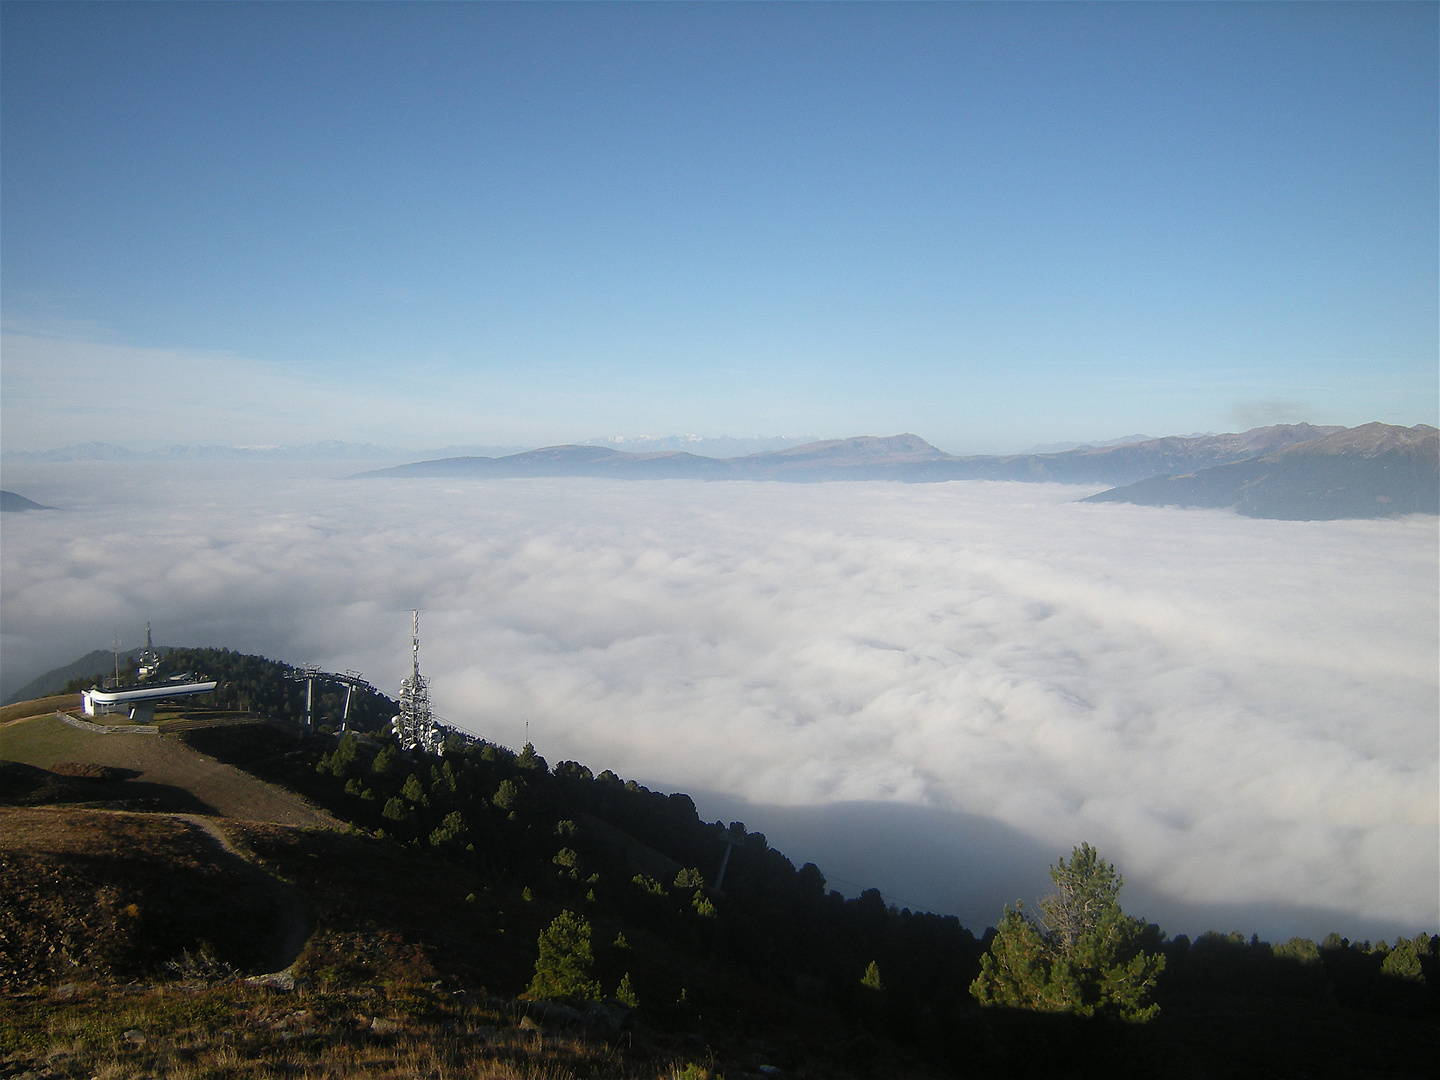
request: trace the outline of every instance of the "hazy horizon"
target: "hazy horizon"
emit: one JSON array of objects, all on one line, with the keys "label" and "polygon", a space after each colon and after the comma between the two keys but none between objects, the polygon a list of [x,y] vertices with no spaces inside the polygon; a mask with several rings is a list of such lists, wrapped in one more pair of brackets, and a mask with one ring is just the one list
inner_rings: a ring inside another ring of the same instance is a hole
[{"label": "hazy horizon", "polygon": [[[212,443],[181,444],[156,442],[127,445],[94,441],[50,446],[42,449],[6,449],[3,460],[15,463],[38,462],[57,464],[87,461],[130,461],[223,460],[220,452],[231,452],[238,458],[305,461],[396,460],[427,456],[484,456],[499,457],[559,446],[602,446],[630,453],[682,451],[702,456],[726,458],[825,441],[841,441],[852,438],[916,435],[942,452],[955,453],[913,430],[826,436],[696,434],[591,436],[554,444],[501,446],[478,443],[432,447],[398,447],[330,440],[314,443],[293,440],[270,444]],[[1163,438],[1200,438],[1275,426],[1266,424],[1231,432],[1201,431],[1152,435],[1136,433],[1118,436],[1044,442],[989,452],[995,456],[1059,453],[1082,447],[1105,447]],[[94,451],[67,456],[66,451]],[[1292,423],[1310,423],[1301,418]]]}]

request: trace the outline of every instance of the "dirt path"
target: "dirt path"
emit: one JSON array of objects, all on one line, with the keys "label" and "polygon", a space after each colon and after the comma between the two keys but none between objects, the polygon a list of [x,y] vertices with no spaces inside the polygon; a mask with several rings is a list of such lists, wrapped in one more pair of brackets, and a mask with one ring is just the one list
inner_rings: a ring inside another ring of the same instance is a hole
[{"label": "dirt path", "polygon": [[291,886],[264,870],[257,862],[253,853],[246,848],[236,845],[217,819],[191,814],[168,815],[178,821],[183,821],[202,832],[224,852],[241,861],[257,886],[267,892],[280,918],[281,934],[262,974],[278,974],[289,968],[298,957],[310,933],[310,921],[304,900]]},{"label": "dirt path", "polygon": [[[200,813],[155,813],[138,816],[173,822],[194,833],[205,846],[219,848],[220,857],[237,861],[236,869],[274,906],[281,929],[263,965],[266,974],[282,973],[294,963],[310,933],[310,922],[303,896],[259,865],[253,853],[233,837],[224,819],[303,828],[338,828],[340,823],[298,795],[196,751],[175,736],[95,733],[62,723],[53,714],[15,721],[0,727],[0,757],[44,768],[63,762],[79,762],[135,770],[138,783],[164,785],[186,791],[217,816]],[[95,830],[93,814],[113,815],[111,821],[137,816],[125,811],[69,811],[58,808],[37,808],[29,811],[0,809],[0,847],[22,847],[28,842],[78,851],[101,841],[85,832]],[[69,815],[69,827],[59,824],[62,815]],[[51,817],[32,817],[37,811]]]}]

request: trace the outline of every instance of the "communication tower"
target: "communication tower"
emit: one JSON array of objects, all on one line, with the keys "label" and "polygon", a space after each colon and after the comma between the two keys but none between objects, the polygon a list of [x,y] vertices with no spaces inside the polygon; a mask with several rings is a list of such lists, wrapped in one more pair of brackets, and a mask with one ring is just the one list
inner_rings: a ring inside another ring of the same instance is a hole
[{"label": "communication tower", "polygon": [[445,729],[433,715],[429,696],[428,681],[420,672],[418,659],[419,641],[419,610],[412,610],[412,673],[402,681],[399,700],[400,712],[392,721],[392,729],[401,748],[406,751],[421,750],[430,753],[438,753],[442,750],[445,738]]},{"label": "communication tower", "polygon": [[151,624],[146,622],[146,644],[138,659],[137,681],[144,683],[159,671],[161,658],[154,648],[151,629]]}]

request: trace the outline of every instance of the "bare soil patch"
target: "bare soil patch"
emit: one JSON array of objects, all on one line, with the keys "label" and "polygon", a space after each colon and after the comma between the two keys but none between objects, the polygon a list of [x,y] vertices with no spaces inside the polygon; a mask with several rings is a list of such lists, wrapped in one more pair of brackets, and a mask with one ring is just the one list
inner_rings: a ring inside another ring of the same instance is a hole
[{"label": "bare soil patch", "polygon": [[92,763],[72,762],[61,762],[52,766],[50,771],[59,776],[80,779],[89,779],[105,781],[115,781],[127,779],[130,773],[126,770]]}]

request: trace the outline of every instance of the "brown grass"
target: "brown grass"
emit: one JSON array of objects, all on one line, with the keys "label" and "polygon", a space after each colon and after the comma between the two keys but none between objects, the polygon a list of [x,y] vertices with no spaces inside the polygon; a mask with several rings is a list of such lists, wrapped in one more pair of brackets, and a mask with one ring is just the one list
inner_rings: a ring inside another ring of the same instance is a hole
[{"label": "brown grass", "polygon": [[0,725],[6,724],[31,717],[53,714],[57,711],[66,712],[75,712],[81,708],[81,699],[79,694],[53,696],[4,706],[0,708]]},{"label": "brown grass", "polygon": [[[603,1077],[619,1080],[658,1080],[680,1074],[675,1058],[635,1049],[629,1038],[566,1027],[522,1028],[520,1011],[497,1004],[474,1004],[422,987],[404,987],[405,994],[332,995],[304,989],[288,993],[235,983],[215,988],[169,987],[119,991],[100,984],[68,984],[25,999],[0,1000],[0,1073],[12,1075],[28,1069],[54,1076],[94,1077],[257,1078],[277,1077],[478,1080],[575,1080]],[[406,1010],[415,1000],[424,1004],[423,1014]]]},{"label": "brown grass", "polygon": [[47,714],[0,727],[0,758],[48,769],[63,762],[135,770],[137,782],[182,789],[219,816],[305,827],[339,828],[338,822],[297,795],[192,749],[177,737],[123,733],[103,734],[79,730]]}]

